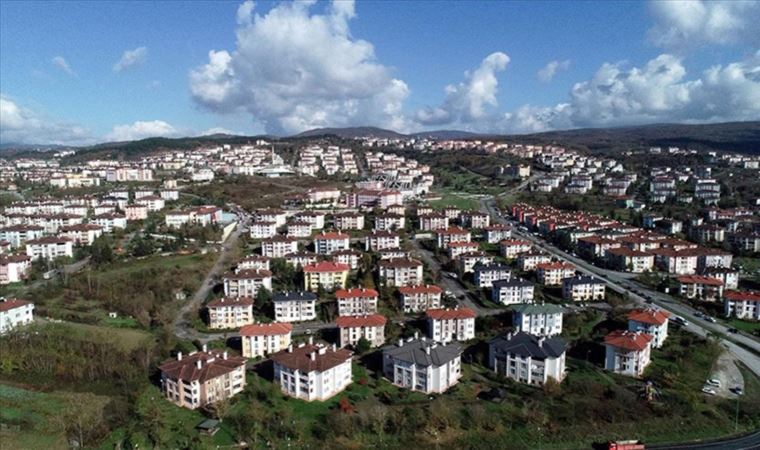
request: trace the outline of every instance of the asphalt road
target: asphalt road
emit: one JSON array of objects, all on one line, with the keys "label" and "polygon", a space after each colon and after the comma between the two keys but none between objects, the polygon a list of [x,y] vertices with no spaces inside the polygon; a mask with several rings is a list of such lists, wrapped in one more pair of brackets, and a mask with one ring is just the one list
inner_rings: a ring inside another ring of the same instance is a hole
[{"label": "asphalt road", "polygon": [[659,450],[748,450],[760,448],[760,430],[743,436],[733,438],[723,439],[706,442],[699,442],[678,444],[666,445],[655,445],[647,446],[648,449]]},{"label": "asphalt road", "polygon": [[[718,333],[727,336],[719,342],[759,377],[760,375],[760,342],[752,336],[741,333],[731,334],[727,332],[729,327],[719,322],[715,323],[709,322],[696,316],[696,310],[687,305],[679,302],[671,296],[651,289],[635,281],[632,274],[603,269],[595,266],[579,258],[565,252],[529,233],[523,233],[513,227],[513,234],[517,237],[530,241],[547,252],[575,264],[579,271],[605,280],[609,288],[621,293],[628,293],[631,299],[642,305],[646,302],[644,295],[648,296],[654,304],[686,319],[689,323],[685,329],[698,335],[704,337]],[[502,217],[495,208],[493,199],[482,199],[481,204],[481,210],[489,213],[496,222],[508,224],[509,222]]]}]

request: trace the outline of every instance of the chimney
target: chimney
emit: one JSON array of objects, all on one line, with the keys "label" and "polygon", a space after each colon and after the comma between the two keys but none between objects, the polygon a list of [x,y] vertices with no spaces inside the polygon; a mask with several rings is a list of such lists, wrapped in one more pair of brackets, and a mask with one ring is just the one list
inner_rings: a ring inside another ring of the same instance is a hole
[{"label": "chimney", "polygon": [[332,345],[332,351],[335,352],[337,351],[337,346],[334,342]]},{"label": "chimney", "polygon": [[289,346],[288,344],[287,351],[288,353],[292,353],[293,349],[293,347],[291,343]]},{"label": "chimney", "polygon": [[313,345],[313,336],[309,336],[308,340],[309,344],[309,345]]},{"label": "chimney", "polygon": [[201,359],[198,359],[196,362],[196,366],[199,371],[202,367],[202,363]]},{"label": "chimney", "polygon": [[403,338],[399,338],[398,342],[398,346],[401,347],[403,346],[404,342]]},{"label": "chimney", "polygon": [[316,359],[316,352],[313,351],[310,353],[310,357],[311,361],[315,361]]},{"label": "chimney", "polygon": [[416,331],[414,334],[414,338],[415,340],[419,339],[419,332]]},{"label": "chimney", "polygon": [[227,360],[228,358],[228,353],[229,352],[225,351],[223,353],[223,360]]},{"label": "chimney", "polygon": [[207,352],[207,344],[203,344],[202,346],[202,350],[204,353]]}]

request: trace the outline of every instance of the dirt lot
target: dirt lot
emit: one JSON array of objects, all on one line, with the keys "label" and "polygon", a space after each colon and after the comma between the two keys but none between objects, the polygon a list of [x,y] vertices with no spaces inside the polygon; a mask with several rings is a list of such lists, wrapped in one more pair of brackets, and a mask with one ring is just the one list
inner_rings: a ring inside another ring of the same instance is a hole
[{"label": "dirt lot", "polygon": [[737,395],[729,390],[738,386],[744,389],[744,382],[743,377],[736,364],[734,356],[729,351],[724,351],[719,357],[714,364],[711,371],[710,377],[721,381],[721,387],[712,387],[716,390],[716,395],[726,398],[735,398]]}]

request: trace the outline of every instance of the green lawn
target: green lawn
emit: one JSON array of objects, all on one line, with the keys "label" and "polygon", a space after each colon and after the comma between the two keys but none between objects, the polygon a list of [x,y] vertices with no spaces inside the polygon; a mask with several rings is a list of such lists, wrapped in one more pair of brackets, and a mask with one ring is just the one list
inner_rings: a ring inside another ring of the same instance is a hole
[{"label": "green lawn", "polygon": [[153,336],[148,332],[136,329],[112,327],[69,322],[60,323],[60,326],[69,328],[73,334],[78,334],[82,340],[93,340],[110,342],[121,350],[128,353],[137,348],[146,344]]},{"label": "green lawn", "polygon": [[753,334],[760,331],[760,322],[752,321],[747,321],[739,319],[733,318],[728,321],[728,326],[732,327],[745,332]]},{"label": "green lawn", "polygon": [[449,206],[457,207],[463,210],[474,210],[479,208],[479,203],[477,199],[469,198],[450,192],[443,191],[437,192],[441,197],[441,199],[432,201],[428,204],[435,209],[441,210]]}]

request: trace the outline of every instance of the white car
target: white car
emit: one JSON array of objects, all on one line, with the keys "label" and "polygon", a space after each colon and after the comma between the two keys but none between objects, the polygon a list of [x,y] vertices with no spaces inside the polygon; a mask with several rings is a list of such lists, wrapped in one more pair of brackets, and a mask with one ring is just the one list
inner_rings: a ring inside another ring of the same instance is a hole
[{"label": "white car", "polygon": [[716,395],[716,391],[712,388],[708,386],[705,386],[700,390],[704,393],[711,395]]},{"label": "white car", "polygon": [[720,380],[716,379],[712,378],[714,379],[708,379],[706,382],[707,384],[720,388],[721,386],[722,385]]}]

